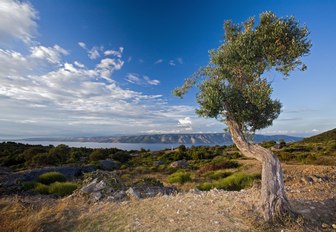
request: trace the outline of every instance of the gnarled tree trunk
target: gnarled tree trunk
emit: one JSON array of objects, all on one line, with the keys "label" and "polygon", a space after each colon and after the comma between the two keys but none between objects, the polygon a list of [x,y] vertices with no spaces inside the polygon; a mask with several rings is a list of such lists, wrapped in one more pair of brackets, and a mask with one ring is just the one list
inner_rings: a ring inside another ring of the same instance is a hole
[{"label": "gnarled tree trunk", "polygon": [[228,119],[227,122],[232,138],[237,147],[242,153],[244,155],[248,157],[254,158],[262,163],[262,175],[261,198],[262,207],[264,219],[269,222],[277,220],[282,218],[286,215],[295,215],[291,207],[287,197],[284,190],[284,184],[282,170],[280,162],[276,155],[274,155],[271,151],[260,146],[259,145],[251,144],[247,141],[240,126],[233,120]]}]

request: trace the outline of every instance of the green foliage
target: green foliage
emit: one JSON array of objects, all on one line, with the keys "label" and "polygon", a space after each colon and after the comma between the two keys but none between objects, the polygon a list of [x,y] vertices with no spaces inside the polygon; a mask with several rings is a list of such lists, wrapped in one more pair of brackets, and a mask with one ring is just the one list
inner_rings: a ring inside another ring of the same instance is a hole
[{"label": "green foliage", "polygon": [[89,160],[92,161],[104,160],[104,159],[108,158],[108,155],[101,149],[94,149],[94,150],[89,156]]},{"label": "green foliage", "polygon": [[191,181],[191,177],[190,173],[184,172],[186,171],[180,171],[180,170],[170,175],[167,179],[168,182],[172,184],[173,183],[183,184],[187,182]]},{"label": "green foliage", "polygon": [[35,182],[29,181],[31,182],[23,182],[21,186],[22,190],[26,191],[29,190],[34,189],[36,185],[36,182]]},{"label": "green foliage", "polygon": [[300,143],[323,143],[334,142],[335,145],[336,143],[336,128],[331,130],[330,130],[314,136],[308,137],[310,138],[306,138]]},{"label": "green foliage", "polygon": [[276,141],[272,141],[274,140],[270,141],[267,141],[260,143],[261,146],[265,148],[270,148],[276,145]]},{"label": "green foliage", "polygon": [[66,163],[67,159],[69,158],[71,149],[66,145],[62,144],[59,145],[49,150],[49,154],[48,158],[52,160],[50,163],[53,164],[59,164]]},{"label": "green foliage", "polygon": [[143,187],[153,186],[158,187],[163,187],[163,183],[156,179],[151,177],[146,177],[141,180],[140,180],[133,184],[133,186],[144,188]]},{"label": "green foliage", "polygon": [[117,152],[112,155],[112,159],[113,159],[122,163],[129,161],[131,159],[131,155],[126,151],[119,151]]},{"label": "green foliage", "polygon": [[231,160],[215,160],[213,163],[202,166],[199,170],[199,173],[202,174],[206,173],[206,172],[218,170],[223,169],[237,168],[239,167],[239,163],[235,161]]},{"label": "green foliage", "polygon": [[213,188],[213,184],[209,182],[204,182],[199,184],[195,187],[198,189],[202,191],[208,191]]},{"label": "green foliage", "polygon": [[49,187],[47,185],[40,183],[36,183],[35,188],[34,186],[34,191],[40,194],[49,194]]},{"label": "green foliage", "polygon": [[38,177],[38,182],[48,185],[55,182],[64,182],[66,181],[66,177],[62,174],[58,172],[48,172],[43,174]]},{"label": "green foliage", "polygon": [[254,180],[254,177],[246,174],[244,173],[238,172],[240,173],[235,173],[223,179],[216,182],[214,186],[218,189],[221,189],[233,191],[238,191],[247,187],[250,187],[252,184]]},{"label": "green foliage", "polygon": [[64,196],[69,195],[73,193],[73,191],[77,189],[77,185],[75,183],[69,182],[53,182],[49,187],[49,193],[51,194],[55,194],[59,196]]},{"label": "green foliage", "polygon": [[[199,88],[200,92],[196,95],[200,108],[196,111],[200,116],[234,120],[243,130],[254,131],[271,125],[274,119],[276,119],[280,113],[281,105],[279,101],[271,99],[272,89],[270,84],[262,75],[273,68],[285,76],[289,76],[289,72],[297,68],[304,71],[306,67],[299,58],[309,53],[311,45],[307,38],[309,33],[306,27],[302,27],[295,21],[293,17],[282,18],[276,17],[272,12],[266,12],[260,15],[260,21],[259,25],[254,25],[254,18],[249,19],[242,25],[238,24],[234,24],[230,21],[225,21],[225,39],[222,45],[216,50],[210,51],[210,62],[208,66],[202,68],[186,81],[182,87],[174,90],[175,96],[181,96],[186,93],[188,89],[195,85]],[[202,82],[198,82],[199,78],[204,78]]]},{"label": "green foliage", "polygon": [[209,171],[205,173],[200,176],[205,177],[211,180],[217,180],[228,177],[228,176],[232,175],[232,172],[220,171]]}]

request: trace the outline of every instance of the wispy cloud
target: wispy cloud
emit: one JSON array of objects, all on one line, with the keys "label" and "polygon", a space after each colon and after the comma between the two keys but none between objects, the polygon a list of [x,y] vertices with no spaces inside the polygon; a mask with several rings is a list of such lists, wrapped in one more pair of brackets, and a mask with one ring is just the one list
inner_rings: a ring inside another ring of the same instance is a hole
[{"label": "wispy cloud", "polygon": [[174,60],[170,60],[169,63],[170,66],[176,66],[176,64]]},{"label": "wispy cloud", "polygon": [[143,77],[147,84],[152,85],[159,85],[160,83],[160,81],[159,80],[151,79],[147,76],[145,76]]},{"label": "wispy cloud", "polygon": [[122,56],[123,51],[124,49],[123,47],[119,47],[119,50],[108,50],[104,51],[104,55],[107,56],[111,56],[109,55],[115,56],[119,58],[123,57]]},{"label": "wispy cloud", "polygon": [[158,64],[163,63],[163,59],[159,59],[155,61],[154,64]]},{"label": "wispy cloud", "polygon": [[59,64],[61,60],[61,56],[63,55],[67,55],[69,54],[67,50],[64,49],[58,45],[54,45],[53,47],[35,46],[30,48],[31,52],[31,57],[39,59],[46,60],[51,63],[55,64]]},{"label": "wispy cloud", "polygon": [[182,58],[180,57],[176,59],[179,64],[183,64],[184,63]]},{"label": "wispy cloud", "polygon": [[139,74],[133,73],[128,73],[126,76],[125,80],[130,83],[138,85],[159,85],[160,83],[160,81],[159,80],[151,79],[147,76],[145,76],[141,77]]}]

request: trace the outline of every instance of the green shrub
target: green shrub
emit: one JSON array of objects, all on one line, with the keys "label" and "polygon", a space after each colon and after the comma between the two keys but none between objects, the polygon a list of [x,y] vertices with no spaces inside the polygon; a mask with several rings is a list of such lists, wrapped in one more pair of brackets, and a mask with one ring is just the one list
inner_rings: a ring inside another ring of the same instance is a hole
[{"label": "green shrub", "polygon": [[199,169],[199,172],[201,175],[207,172],[212,171],[223,169],[235,168],[239,167],[239,163],[235,161],[231,160],[216,160],[211,163],[213,164],[209,164],[204,166]]},{"label": "green shrub", "polygon": [[43,174],[38,177],[38,182],[48,185],[55,182],[64,182],[66,181],[66,177],[62,174],[58,172],[48,172]]},{"label": "green shrub", "polygon": [[233,173],[231,172],[215,171],[211,171],[207,172],[203,174],[202,173],[202,177],[205,177],[212,180],[218,180],[229,176]]},{"label": "green shrub", "polygon": [[49,192],[49,187],[46,185],[41,183],[37,183],[34,188],[33,190],[38,193],[43,194],[48,194]]},{"label": "green shrub", "polygon": [[238,191],[247,187],[251,186],[254,180],[253,176],[248,175],[240,172],[241,173],[235,173],[223,179],[216,182],[214,187],[221,189],[233,191]]},{"label": "green shrub", "polygon": [[89,160],[92,161],[104,160],[104,159],[108,158],[108,155],[101,149],[95,149],[89,156]]},{"label": "green shrub", "polygon": [[34,189],[35,185],[36,187],[36,182],[23,182],[21,186],[22,190],[26,191],[29,190]]},{"label": "green shrub", "polygon": [[75,183],[69,182],[53,182],[49,187],[49,193],[51,194],[55,194],[59,196],[64,196],[69,195],[73,193],[73,191],[77,189],[77,185]]},{"label": "green shrub", "polygon": [[191,177],[190,173],[188,173],[184,171],[178,171],[174,173],[169,176],[167,180],[168,180],[169,183],[175,183],[184,184],[186,182],[191,181]]},{"label": "green shrub", "polygon": [[208,182],[203,182],[205,183],[201,183],[196,186],[196,188],[202,191],[208,191],[213,188],[213,184]]}]

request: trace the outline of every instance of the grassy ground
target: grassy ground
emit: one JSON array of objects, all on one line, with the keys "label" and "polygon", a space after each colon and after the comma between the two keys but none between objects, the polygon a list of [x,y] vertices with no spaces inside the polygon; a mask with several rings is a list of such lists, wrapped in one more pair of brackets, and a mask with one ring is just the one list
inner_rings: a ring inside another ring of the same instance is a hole
[{"label": "grassy ground", "polygon": [[[264,231],[273,229],[260,223],[259,204],[259,189],[253,188],[236,192],[218,191],[214,190],[200,193],[182,193],[172,196],[158,196],[153,198],[115,203],[110,202],[88,203],[82,198],[72,196],[61,199],[54,199],[44,196],[12,196],[0,198],[0,225],[1,231]],[[284,169],[287,192],[294,208],[308,220],[305,224],[293,222],[275,226],[274,231],[315,231],[332,231],[331,225],[336,223],[336,168],[329,166],[299,165],[284,165]],[[302,181],[302,177],[312,175],[326,177],[324,181],[309,184]],[[256,171],[254,161],[243,161],[250,167],[252,172]],[[322,228],[323,223],[327,224],[329,228]]]}]

